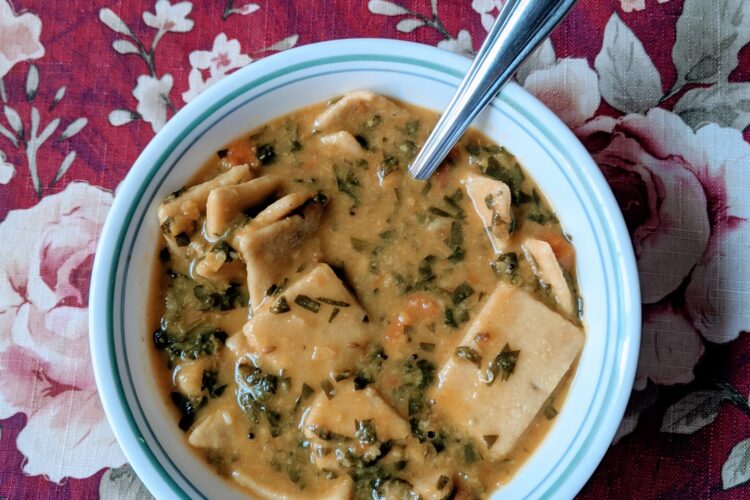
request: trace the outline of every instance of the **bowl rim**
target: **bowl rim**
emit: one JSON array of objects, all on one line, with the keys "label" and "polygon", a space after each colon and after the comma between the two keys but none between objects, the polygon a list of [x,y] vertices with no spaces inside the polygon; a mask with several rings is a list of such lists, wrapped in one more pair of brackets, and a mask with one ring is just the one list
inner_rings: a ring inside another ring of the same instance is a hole
[{"label": "bowl rim", "polygon": [[[117,369],[112,321],[112,300],[118,277],[117,269],[129,220],[139,201],[138,194],[161,168],[168,155],[169,148],[177,147],[198,120],[205,119],[231,99],[294,68],[288,61],[303,60],[295,66],[311,65],[326,59],[340,62],[369,61],[393,61],[439,72],[460,79],[470,63],[467,58],[427,45],[390,39],[366,38],[319,42],[275,54],[239,70],[205,91],[176,114],[150,142],[140,155],[119,187],[103,229],[97,250],[91,280],[89,316],[91,353],[97,386],[105,413],[114,433],[128,460],[149,489],[158,496],[185,496],[185,492],[169,477],[140,434],[126,400]],[[600,171],[587,151],[565,124],[538,100],[515,83],[509,83],[495,100],[509,106],[532,124],[571,164],[575,165],[595,188],[589,195],[601,204],[602,227],[611,231],[609,237],[614,243],[613,268],[621,286],[620,304],[628,315],[619,326],[620,356],[610,372],[616,372],[618,384],[606,408],[602,407],[597,418],[606,418],[594,426],[573,460],[578,465],[566,464],[564,473],[541,495],[545,496],[556,490],[572,496],[580,490],[598,465],[612,440],[624,413],[634,381],[640,341],[640,295],[636,263],[627,228],[614,196]]]}]

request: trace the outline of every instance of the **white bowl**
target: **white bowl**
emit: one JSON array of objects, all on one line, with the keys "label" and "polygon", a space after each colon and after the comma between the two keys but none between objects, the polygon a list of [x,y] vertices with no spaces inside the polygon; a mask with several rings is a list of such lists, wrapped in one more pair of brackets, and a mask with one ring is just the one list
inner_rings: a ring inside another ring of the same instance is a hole
[{"label": "white bowl", "polygon": [[[242,494],[219,478],[201,458],[190,450],[153,378],[151,334],[145,323],[150,276],[159,233],[156,210],[162,197],[184,185],[207,159],[230,140],[275,117],[353,89],[368,89],[434,110],[444,109],[470,63],[467,59],[430,46],[390,40],[362,39],[319,43],[279,53],[248,66],[211,87],[173,117],[144,150],[120,186],[105,225],[94,263],[90,297],[91,348],[97,385],[109,422],[128,460],[147,487],[158,498],[196,497],[237,498]],[[574,242],[588,338],[568,396],[550,432],[511,482],[493,494],[498,498],[572,497],[584,485],[608,448],[624,412],[634,378],[640,334],[640,300],[637,273],[630,240],[618,206],[599,169],[574,135],[545,107],[516,84],[509,84],[477,121],[476,126],[512,152],[545,193]]]}]

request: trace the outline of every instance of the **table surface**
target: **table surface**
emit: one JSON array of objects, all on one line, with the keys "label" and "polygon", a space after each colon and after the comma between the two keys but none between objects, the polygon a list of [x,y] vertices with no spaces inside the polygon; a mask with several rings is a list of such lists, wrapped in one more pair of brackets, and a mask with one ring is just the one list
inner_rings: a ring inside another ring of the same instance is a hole
[{"label": "table surface", "polygon": [[[127,464],[106,421],[95,389],[88,347],[87,303],[89,277],[97,238],[116,188],[141,150],[176,111],[221,77],[272,53],[321,40],[373,36],[418,41],[470,56],[477,50],[503,0],[224,1],[202,2],[0,0],[0,302],[0,498],[94,497],[139,498],[149,495]],[[519,75],[519,82],[556,112],[582,140],[604,172],[625,214],[638,260],[644,303],[643,335],[636,384],[621,430],[597,471],[579,495],[583,498],[750,498],[750,339],[741,332],[750,330],[750,112],[750,2],[741,0],[583,0]]]}]

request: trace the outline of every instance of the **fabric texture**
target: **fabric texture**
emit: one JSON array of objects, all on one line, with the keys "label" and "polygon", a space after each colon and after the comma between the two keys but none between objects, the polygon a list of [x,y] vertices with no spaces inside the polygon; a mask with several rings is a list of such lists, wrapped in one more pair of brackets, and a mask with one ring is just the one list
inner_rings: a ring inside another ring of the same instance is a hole
[{"label": "fabric texture", "polygon": [[[98,399],[89,356],[87,313],[89,279],[97,239],[116,189],[141,150],[175,112],[226,75],[272,53],[323,40],[354,37],[388,37],[425,43],[472,57],[503,4],[503,0],[276,0],[196,2],[168,0],[68,1],[0,0],[0,291],[0,498],[145,498],[149,494],[127,464],[111,432]],[[580,498],[750,498],[750,336],[750,128],[750,2],[743,0],[580,0],[568,18],[519,71],[517,81],[560,116],[588,148],[612,187],[630,229],[642,284],[644,321],[635,389],[618,435],[593,477],[580,493]]]}]

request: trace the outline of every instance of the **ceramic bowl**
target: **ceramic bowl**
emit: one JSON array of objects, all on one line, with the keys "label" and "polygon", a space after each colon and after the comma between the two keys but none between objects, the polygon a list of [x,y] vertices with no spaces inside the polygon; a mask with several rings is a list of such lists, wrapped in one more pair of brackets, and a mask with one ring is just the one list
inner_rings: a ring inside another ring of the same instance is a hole
[{"label": "ceramic bowl", "polygon": [[[144,150],[120,186],[103,231],[95,260],[90,297],[91,349],[98,388],[109,422],[132,467],[156,498],[194,497],[233,498],[243,495],[219,477],[197,454],[191,451],[156,383],[151,360],[151,333],[145,322],[151,271],[159,234],[156,210],[160,200],[186,183],[208,158],[229,141],[275,117],[355,89],[367,89],[437,111],[445,108],[471,61],[430,46],[390,40],[362,39],[318,43],[280,53],[249,65],[211,87],[173,117]],[[576,494],[592,474],[610,444],[624,412],[634,378],[640,335],[640,303],[638,278],[630,239],[617,203],[597,166],[570,130],[542,104],[516,84],[509,84],[476,121],[475,126],[512,152],[544,192],[575,244],[587,339],[570,391],[550,432],[510,482],[493,494],[498,498],[569,498]]]}]

